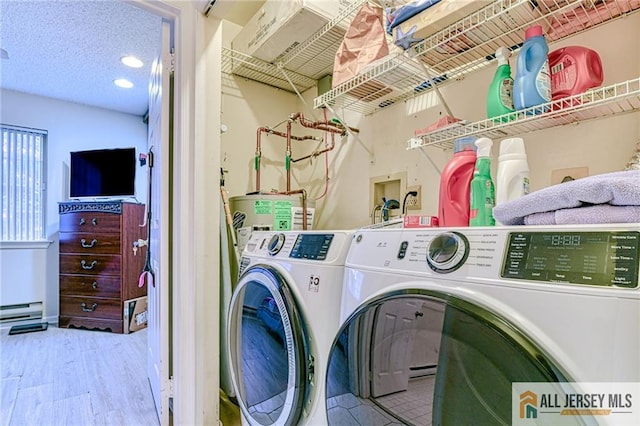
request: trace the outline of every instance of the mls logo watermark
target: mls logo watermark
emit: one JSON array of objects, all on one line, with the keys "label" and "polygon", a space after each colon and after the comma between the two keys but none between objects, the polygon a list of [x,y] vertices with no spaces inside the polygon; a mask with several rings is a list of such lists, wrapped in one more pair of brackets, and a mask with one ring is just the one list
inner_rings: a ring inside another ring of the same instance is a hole
[{"label": "mls logo watermark", "polygon": [[593,425],[640,425],[640,383],[631,382],[627,383],[557,382],[546,383],[534,382],[517,382],[512,384],[512,425],[552,425],[557,426],[582,424]]},{"label": "mls logo watermark", "polygon": [[519,395],[520,400],[519,405],[519,417],[522,419],[537,418],[538,397],[537,394],[529,390],[528,390]]}]

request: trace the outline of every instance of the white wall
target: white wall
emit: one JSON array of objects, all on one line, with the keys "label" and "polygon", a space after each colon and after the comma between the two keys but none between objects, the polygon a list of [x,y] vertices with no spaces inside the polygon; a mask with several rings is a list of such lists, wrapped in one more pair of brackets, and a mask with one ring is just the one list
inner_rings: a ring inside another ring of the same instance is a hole
[{"label": "white wall", "polygon": [[[0,90],[0,121],[5,124],[48,130],[47,151],[46,236],[54,243],[47,249],[46,264],[16,264],[9,261],[15,254],[2,249],[3,282],[8,271],[9,276],[24,277],[21,268],[32,268],[36,271],[46,270],[46,282],[37,284],[43,286],[45,295],[44,315],[49,321],[56,322],[59,311],[58,290],[58,256],[59,252],[58,239],[59,222],[58,213],[58,202],[65,200],[68,192],[68,173],[69,155],[70,151],[106,148],[135,147],[138,152],[146,152],[147,125],[143,122],[141,117],[8,90]],[[136,198],[141,202],[146,202],[146,176],[143,168],[138,168],[136,175]],[[24,256],[34,256],[25,252]]]},{"label": "white wall", "polygon": [[44,301],[46,293],[45,283],[47,280],[47,270],[42,266],[47,264],[47,256],[48,248],[42,247],[25,249],[9,248],[0,248],[0,306],[20,305],[36,302]]},{"label": "white wall", "polygon": [[[256,147],[256,130],[262,126],[271,127],[286,119],[297,107],[295,95],[278,89],[238,77],[232,83],[224,75],[221,120],[228,128],[227,132],[221,135],[221,165],[227,172],[225,185],[231,197],[245,194],[256,190],[254,163]],[[269,136],[262,134],[261,186],[261,191],[285,190],[284,156],[285,150],[285,139],[273,135]],[[286,128],[280,125],[276,130],[284,132]]]}]

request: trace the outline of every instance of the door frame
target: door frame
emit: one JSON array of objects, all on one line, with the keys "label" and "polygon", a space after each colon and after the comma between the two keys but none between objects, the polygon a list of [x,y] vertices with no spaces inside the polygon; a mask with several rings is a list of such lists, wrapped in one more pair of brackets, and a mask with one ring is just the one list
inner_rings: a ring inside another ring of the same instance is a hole
[{"label": "door frame", "polygon": [[173,23],[175,53],[174,76],[174,137],[173,172],[172,192],[174,201],[172,209],[174,235],[162,239],[165,253],[170,244],[173,252],[172,271],[173,290],[169,304],[173,321],[170,332],[173,336],[169,357],[172,362],[172,388],[169,393],[173,398],[172,411],[174,424],[219,424],[219,326],[219,293],[216,284],[219,273],[219,200],[217,188],[219,178],[220,156],[219,151],[220,141],[221,45],[221,20],[205,17],[197,8],[197,3],[174,0],[125,0],[126,2],[155,14]]}]

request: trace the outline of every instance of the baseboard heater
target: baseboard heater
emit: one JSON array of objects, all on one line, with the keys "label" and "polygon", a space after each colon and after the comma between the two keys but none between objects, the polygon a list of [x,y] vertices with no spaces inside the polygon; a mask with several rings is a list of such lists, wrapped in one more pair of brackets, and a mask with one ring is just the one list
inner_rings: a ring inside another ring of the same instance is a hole
[{"label": "baseboard heater", "polygon": [[437,364],[433,365],[427,365],[411,367],[409,373],[410,378],[414,378],[433,375],[436,374],[437,368]]},{"label": "baseboard heater", "polygon": [[43,312],[43,306],[42,302],[36,302],[32,303],[0,306],[0,323],[12,322],[16,321],[27,320],[41,319]]}]

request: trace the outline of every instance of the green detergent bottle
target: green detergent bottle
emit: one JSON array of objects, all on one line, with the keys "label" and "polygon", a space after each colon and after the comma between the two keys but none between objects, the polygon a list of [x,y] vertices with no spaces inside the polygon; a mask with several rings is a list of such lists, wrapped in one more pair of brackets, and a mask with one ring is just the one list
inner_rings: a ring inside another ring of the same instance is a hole
[{"label": "green detergent bottle", "polygon": [[496,54],[496,58],[498,63],[498,67],[489,88],[487,99],[487,114],[488,118],[492,118],[504,115],[509,114],[493,121],[499,122],[507,122],[515,118],[517,114],[510,114],[515,112],[512,95],[514,82],[511,76],[511,69],[508,61],[510,54],[509,49],[502,47],[497,49]]},{"label": "green detergent bottle", "polygon": [[490,159],[493,142],[488,138],[479,138],[475,143],[477,150],[477,158],[474,172],[474,176],[471,182],[470,195],[470,215],[469,226],[495,226],[495,221],[492,211],[495,205],[495,191],[494,184],[491,177],[491,164]]}]

